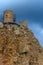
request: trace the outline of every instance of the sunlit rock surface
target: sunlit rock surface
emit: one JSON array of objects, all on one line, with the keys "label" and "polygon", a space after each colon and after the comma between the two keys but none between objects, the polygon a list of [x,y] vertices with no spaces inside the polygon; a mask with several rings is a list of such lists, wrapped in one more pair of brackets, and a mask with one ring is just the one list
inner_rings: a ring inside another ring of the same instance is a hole
[{"label": "sunlit rock surface", "polygon": [[[3,65],[43,65],[43,52],[40,45],[39,44],[38,40],[34,37],[34,35],[29,29],[24,27],[24,26],[21,27],[15,24],[12,26],[11,27],[9,31],[9,29],[6,25],[6,28],[5,26],[1,29],[0,30],[0,64]],[[9,26],[10,28],[10,23]],[[16,25],[16,29],[15,27]],[[18,33],[18,31],[19,31],[19,32]]]},{"label": "sunlit rock surface", "polygon": [[[32,31],[28,28],[27,23],[25,20],[23,24],[23,22],[21,23],[20,21],[20,24],[14,23],[1,23],[0,26],[0,65],[43,65],[43,50],[40,45],[38,41],[35,37]],[[2,25],[2,26],[1,27],[1,25]]]}]

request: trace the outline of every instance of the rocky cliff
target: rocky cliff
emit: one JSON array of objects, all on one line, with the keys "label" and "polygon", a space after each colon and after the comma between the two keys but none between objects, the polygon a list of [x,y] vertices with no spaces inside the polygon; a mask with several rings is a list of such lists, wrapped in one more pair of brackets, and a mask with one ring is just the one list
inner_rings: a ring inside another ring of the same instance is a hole
[{"label": "rocky cliff", "polygon": [[0,65],[43,65],[43,50],[40,45],[38,41],[35,37],[32,31],[26,27],[25,26],[16,24],[17,23],[11,24],[6,24],[4,23],[2,27],[4,28],[0,28]]}]

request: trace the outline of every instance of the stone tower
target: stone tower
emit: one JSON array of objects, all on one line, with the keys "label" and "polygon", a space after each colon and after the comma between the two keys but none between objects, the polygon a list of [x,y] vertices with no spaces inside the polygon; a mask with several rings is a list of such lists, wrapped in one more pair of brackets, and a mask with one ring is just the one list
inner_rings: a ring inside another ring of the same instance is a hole
[{"label": "stone tower", "polygon": [[28,24],[27,20],[24,20],[23,24],[26,28],[28,25]]},{"label": "stone tower", "polygon": [[4,23],[13,23],[14,21],[14,15],[13,11],[9,10],[6,10],[4,13]]}]

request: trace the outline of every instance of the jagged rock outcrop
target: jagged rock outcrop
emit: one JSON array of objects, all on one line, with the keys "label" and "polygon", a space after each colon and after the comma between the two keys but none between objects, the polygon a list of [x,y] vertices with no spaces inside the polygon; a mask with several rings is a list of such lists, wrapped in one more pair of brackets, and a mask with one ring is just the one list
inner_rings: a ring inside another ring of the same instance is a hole
[{"label": "jagged rock outcrop", "polygon": [[[38,41],[34,36],[34,34],[30,31],[32,30],[30,30],[24,26],[17,25],[17,24],[12,25],[8,24],[10,25],[6,24],[8,25],[5,24],[3,27],[3,29],[0,29],[0,65],[43,65],[43,57],[42,59],[43,55],[43,52],[41,52],[41,46],[40,46]],[[8,28],[8,26],[9,26],[9,27]]]},{"label": "jagged rock outcrop", "polygon": [[43,65],[43,50],[40,45],[38,41],[35,37],[33,33],[33,31],[32,33],[30,29],[28,29],[28,27],[27,23],[28,25],[27,21],[22,21],[24,22],[20,21],[20,24],[15,23],[15,19],[14,14],[12,11],[8,10],[7,9],[4,13],[4,18],[2,19],[4,19],[3,23],[0,23],[0,65]]}]

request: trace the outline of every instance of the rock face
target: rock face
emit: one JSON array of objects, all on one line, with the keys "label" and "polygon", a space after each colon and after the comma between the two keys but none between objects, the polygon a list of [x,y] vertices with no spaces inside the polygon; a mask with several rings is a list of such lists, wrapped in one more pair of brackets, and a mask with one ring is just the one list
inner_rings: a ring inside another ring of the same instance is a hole
[{"label": "rock face", "polygon": [[[40,47],[41,48],[38,41],[34,36],[34,35],[29,29],[24,27],[24,26],[21,27],[15,24],[13,25],[8,24],[7,25],[5,24],[3,28],[4,29],[0,29],[0,61],[1,65],[43,65],[43,57],[42,59],[43,55],[43,51],[42,53],[41,51]],[[11,26],[10,30],[8,27],[8,25],[9,25],[9,28]],[[6,25],[6,26],[5,27],[5,25]],[[19,31],[19,32],[18,33],[18,31]],[[38,59],[39,59],[39,60],[38,61]],[[2,63],[1,64],[1,62],[2,62]]]},{"label": "rock face", "polygon": [[[21,25],[23,24],[18,25],[17,23],[3,23],[3,27],[0,28],[0,65],[43,65],[43,50],[39,44],[38,40],[36,39],[34,35],[31,31],[31,30],[26,27],[27,24],[23,25],[25,24]],[[26,21],[25,20],[25,22],[26,22]]]},{"label": "rock face", "polygon": [[43,65],[43,48],[40,52],[39,50],[39,58],[38,59],[39,65]]}]

